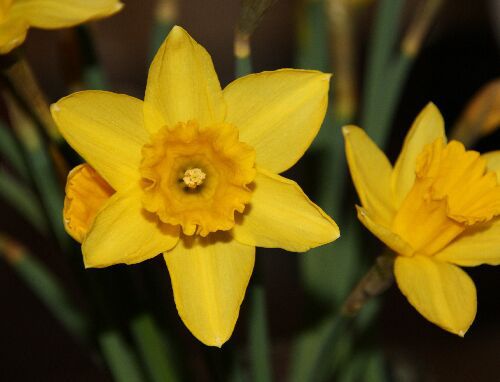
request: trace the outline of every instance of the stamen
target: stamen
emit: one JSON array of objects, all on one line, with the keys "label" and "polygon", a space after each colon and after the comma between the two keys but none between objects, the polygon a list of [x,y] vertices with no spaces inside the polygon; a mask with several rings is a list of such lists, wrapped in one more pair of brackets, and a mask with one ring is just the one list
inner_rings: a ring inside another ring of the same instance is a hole
[{"label": "stamen", "polygon": [[185,185],[191,189],[194,189],[201,185],[206,177],[206,175],[201,169],[197,168],[192,168],[185,171],[183,179]]}]

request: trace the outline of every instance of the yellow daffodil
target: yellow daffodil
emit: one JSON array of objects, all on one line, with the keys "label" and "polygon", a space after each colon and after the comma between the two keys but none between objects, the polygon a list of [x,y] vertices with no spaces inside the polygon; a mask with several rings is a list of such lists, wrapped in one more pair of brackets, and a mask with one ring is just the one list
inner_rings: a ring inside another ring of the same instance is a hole
[{"label": "yellow daffodil", "polygon": [[113,14],[121,9],[123,5],[120,1],[116,0],[0,0],[0,54],[5,54],[23,43],[26,37],[27,32],[30,27],[35,27],[45,29],[55,29],[73,26],[87,21],[108,16]]},{"label": "yellow daffodil", "polygon": [[325,115],[330,75],[314,71],[287,69],[250,75],[234,81],[222,91],[209,54],[180,27],[174,27],[161,47],[151,66],[144,101],[124,95],[100,91],[86,91],[73,94],[52,105],[52,114],[64,138],[88,163],[75,169],[68,178],[64,215],[67,231],[81,243],[85,267],[104,267],[119,263],[134,264],[163,253],[171,278],[176,306],[184,323],[199,340],[208,345],[221,346],[232,333],[254,264],[255,247],[278,247],[293,251],[303,251],[335,240],[339,235],[338,227],[321,209],[309,200],[296,183],[277,174],[291,167],[303,154],[317,133]]},{"label": "yellow daffodil", "polygon": [[463,336],[473,322],[476,312],[476,292],[474,282],[457,266],[500,265],[500,218],[496,218],[500,213],[500,187],[497,179],[500,169],[500,151],[482,155],[474,151],[467,151],[461,143],[454,141],[447,143],[442,116],[434,104],[429,104],[418,116],[406,137],[402,150],[393,169],[384,154],[360,128],[353,126],[344,127],[346,153],[352,177],[362,205],[357,207],[359,220],[375,235],[396,253],[394,269],[397,284],[410,303],[427,319],[448,331]]}]

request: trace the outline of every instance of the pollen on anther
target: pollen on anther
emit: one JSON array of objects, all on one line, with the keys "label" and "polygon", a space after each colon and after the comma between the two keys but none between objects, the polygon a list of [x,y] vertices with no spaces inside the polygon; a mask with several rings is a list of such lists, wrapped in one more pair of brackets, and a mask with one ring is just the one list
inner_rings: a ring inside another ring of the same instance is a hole
[{"label": "pollen on anther", "polygon": [[182,179],[184,183],[188,188],[193,189],[201,185],[206,177],[206,175],[201,169],[197,168],[192,168],[185,171],[184,176]]}]

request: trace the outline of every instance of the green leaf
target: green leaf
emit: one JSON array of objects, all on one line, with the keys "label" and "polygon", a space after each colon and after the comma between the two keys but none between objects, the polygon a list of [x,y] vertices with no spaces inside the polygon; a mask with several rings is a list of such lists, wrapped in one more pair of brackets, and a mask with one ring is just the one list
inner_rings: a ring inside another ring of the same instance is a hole
[{"label": "green leaf", "polygon": [[146,367],[150,379],[155,382],[172,381],[178,381],[179,379],[176,366],[172,359],[165,342],[166,338],[157,326],[152,316],[148,313],[142,313],[134,318],[131,323],[131,331],[143,363]]}]

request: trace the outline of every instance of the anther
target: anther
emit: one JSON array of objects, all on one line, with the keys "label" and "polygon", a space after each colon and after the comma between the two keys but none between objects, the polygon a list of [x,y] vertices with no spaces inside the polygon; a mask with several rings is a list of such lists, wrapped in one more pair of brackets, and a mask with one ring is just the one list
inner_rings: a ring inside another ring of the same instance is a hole
[{"label": "anther", "polygon": [[185,171],[184,176],[182,179],[184,183],[188,188],[193,189],[201,185],[206,177],[206,175],[201,169],[197,168],[192,168]]}]

